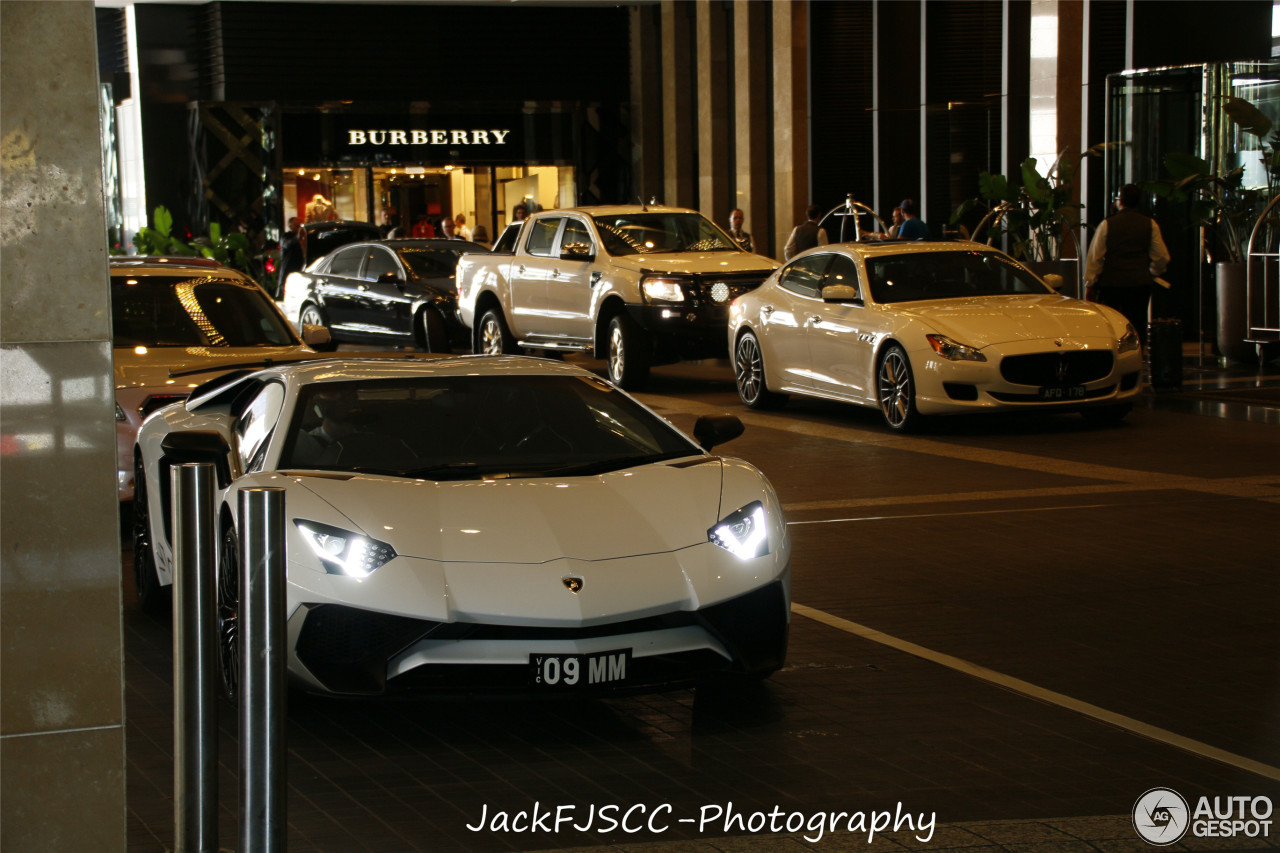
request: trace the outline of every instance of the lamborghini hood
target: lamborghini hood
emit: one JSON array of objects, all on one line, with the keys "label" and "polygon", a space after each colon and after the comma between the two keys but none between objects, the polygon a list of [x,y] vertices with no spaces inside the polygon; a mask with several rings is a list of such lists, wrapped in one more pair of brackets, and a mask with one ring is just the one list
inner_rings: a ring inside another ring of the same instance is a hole
[{"label": "lamborghini hood", "polygon": [[[348,518],[352,528],[392,545],[397,554],[447,562],[515,563],[536,564],[564,558],[593,561],[672,551],[707,541],[707,530],[719,520],[722,470],[717,458],[698,463],[661,463],[593,476],[433,482],[390,477],[291,472],[285,475]],[[301,507],[291,514],[301,518],[306,511]]]}]

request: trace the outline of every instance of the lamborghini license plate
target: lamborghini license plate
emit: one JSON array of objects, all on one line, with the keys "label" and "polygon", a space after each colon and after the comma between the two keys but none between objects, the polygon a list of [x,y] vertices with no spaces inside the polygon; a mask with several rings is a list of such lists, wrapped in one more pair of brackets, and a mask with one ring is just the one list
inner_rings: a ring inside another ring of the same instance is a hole
[{"label": "lamborghini license plate", "polygon": [[531,677],[535,686],[547,688],[571,688],[607,684],[618,684],[626,681],[631,658],[631,649],[586,654],[535,654],[530,656]]}]

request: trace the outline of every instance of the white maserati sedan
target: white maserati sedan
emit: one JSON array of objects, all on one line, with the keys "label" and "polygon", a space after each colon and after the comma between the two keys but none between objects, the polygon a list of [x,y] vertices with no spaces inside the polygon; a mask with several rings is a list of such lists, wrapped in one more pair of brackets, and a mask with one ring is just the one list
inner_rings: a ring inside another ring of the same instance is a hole
[{"label": "white maserati sedan", "polygon": [[1063,296],[1007,255],[992,247],[970,242],[840,243],[811,249],[776,272],[757,289],[734,300],[730,308],[729,339],[740,400],[752,408],[780,407],[791,393],[879,408],[890,430],[910,431],[926,416],[997,410],[1078,410],[1088,417],[1111,421],[1125,417],[1140,390],[1142,359],[1138,334],[1120,313],[1108,307]]},{"label": "white maserati sedan", "polygon": [[419,359],[337,357],[227,374],[149,417],[139,433],[137,451],[144,477],[137,487],[135,558],[140,604],[162,609],[172,580],[174,545],[170,538],[170,468],[187,459],[213,461],[217,470],[220,543],[216,576],[220,670],[225,693],[237,691],[239,591],[237,493],[252,487],[284,487],[286,512],[288,669],[304,689],[331,694],[374,694],[437,690],[589,693],[765,677],[784,664],[789,624],[790,543],[779,501],[761,472],[743,461],[710,454],[712,446],[741,434],[741,421],[730,415],[700,418],[692,440],[631,397],[582,368],[519,356],[426,357]]}]

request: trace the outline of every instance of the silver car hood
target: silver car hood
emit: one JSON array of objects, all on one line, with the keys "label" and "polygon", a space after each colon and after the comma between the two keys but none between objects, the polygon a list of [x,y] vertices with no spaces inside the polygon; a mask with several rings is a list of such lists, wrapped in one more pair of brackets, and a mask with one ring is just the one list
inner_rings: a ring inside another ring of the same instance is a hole
[{"label": "silver car hood", "polygon": [[722,477],[721,462],[710,459],[700,464],[677,466],[661,463],[587,477],[533,478],[433,482],[389,477],[293,472],[285,474],[348,518],[361,532],[392,545],[398,554],[442,561],[537,564],[562,558],[601,560],[672,551],[707,541],[707,531],[718,519]]}]

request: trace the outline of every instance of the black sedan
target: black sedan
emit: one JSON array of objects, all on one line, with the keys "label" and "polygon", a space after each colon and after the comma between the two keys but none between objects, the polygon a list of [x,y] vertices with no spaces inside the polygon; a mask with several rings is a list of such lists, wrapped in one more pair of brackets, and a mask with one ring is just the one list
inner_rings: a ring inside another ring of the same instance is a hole
[{"label": "black sedan", "polygon": [[286,280],[282,304],[287,315],[299,325],[327,326],[335,341],[386,344],[407,343],[435,353],[468,347],[468,331],[458,319],[455,274],[457,260],[465,252],[489,252],[483,245],[465,241],[437,239],[400,239],[356,243],[340,248],[301,271],[290,274]]}]

